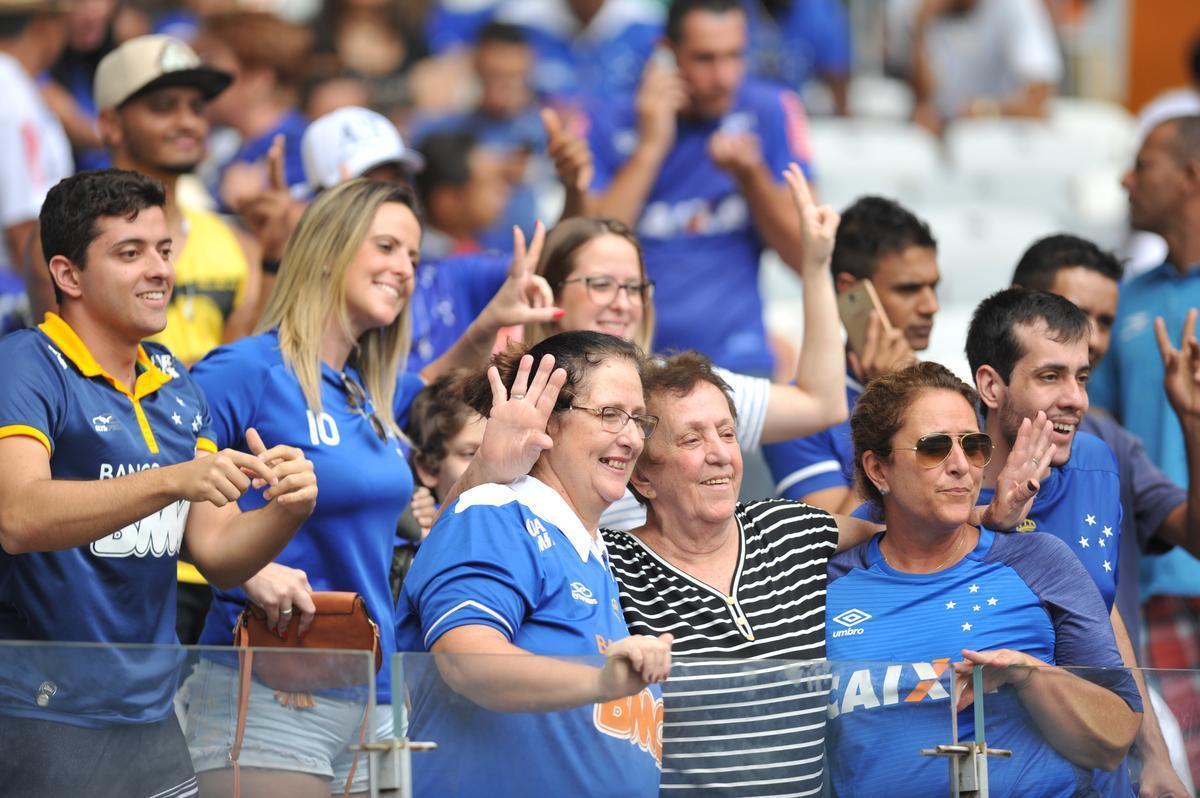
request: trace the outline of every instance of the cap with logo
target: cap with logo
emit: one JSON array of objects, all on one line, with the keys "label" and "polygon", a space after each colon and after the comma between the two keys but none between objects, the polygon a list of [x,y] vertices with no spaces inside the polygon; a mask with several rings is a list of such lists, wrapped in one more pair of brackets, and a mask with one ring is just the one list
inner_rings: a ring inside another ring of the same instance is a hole
[{"label": "cap with logo", "polygon": [[352,106],[338,109],[323,116],[311,123],[304,133],[301,146],[304,169],[310,188],[314,191],[331,188],[345,180],[361,176],[372,168],[389,163],[397,163],[414,172],[419,172],[424,166],[424,160],[418,152],[406,147],[396,127],[383,115],[365,108]]},{"label": "cap with logo", "polygon": [[98,109],[117,108],[140,93],[158,88],[183,86],[199,88],[207,100],[223,92],[234,79],[231,74],[204,64],[196,53],[184,42],[173,37],[162,35],[147,35],[131,39],[107,54],[101,61],[96,72],[94,84],[95,101]]}]

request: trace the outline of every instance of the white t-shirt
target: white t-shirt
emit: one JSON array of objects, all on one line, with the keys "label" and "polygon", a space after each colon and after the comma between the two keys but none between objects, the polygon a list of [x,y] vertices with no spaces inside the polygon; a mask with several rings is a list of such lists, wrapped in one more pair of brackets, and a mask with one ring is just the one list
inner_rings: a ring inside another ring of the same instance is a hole
[{"label": "white t-shirt", "polygon": [[[958,16],[938,16],[926,29],[925,50],[936,82],[935,106],[943,118],[959,117],[972,99],[983,97],[998,99],[1011,95],[1023,86],[1035,82],[1058,83],[1063,67],[1051,20],[1042,0],[980,0],[972,11]],[[887,0],[887,61],[900,74],[910,74],[912,67],[914,25],[922,0]]]},{"label": "white t-shirt", "polygon": [[[0,226],[5,228],[37,218],[46,195],[51,187],[75,171],[69,141],[58,119],[43,100],[36,85],[16,60],[6,53],[0,53],[0,86],[4,86],[4,100],[0,107]],[[0,237],[0,266],[14,266],[5,242]]]},{"label": "white t-shirt", "polygon": [[[743,451],[753,450],[759,447],[768,406],[771,384],[769,380],[735,373],[719,367],[714,370],[730,387],[735,408],[737,412],[737,432],[738,444]],[[599,527],[621,531],[627,531],[643,526],[647,518],[645,509],[627,488],[621,499],[611,505],[601,516]]]}]

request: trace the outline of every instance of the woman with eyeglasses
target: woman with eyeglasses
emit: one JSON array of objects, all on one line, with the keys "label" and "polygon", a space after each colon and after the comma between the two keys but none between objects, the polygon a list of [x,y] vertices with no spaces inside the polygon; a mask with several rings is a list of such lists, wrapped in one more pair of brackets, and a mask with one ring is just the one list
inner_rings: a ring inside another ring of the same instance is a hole
[{"label": "woman with eyeglasses", "polygon": [[[409,189],[359,178],[323,193],[308,207],[293,234],[257,335],[219,348],[195,366],[192,373],[209,398],[213,429],[222,447],[246,448],[240,431],[253,425],[266,440],[290,443],[302,449],[315,466],[320,494],[314,512],[275,561],[237,590],[216,591],[200,642],[206,645],[230,645],[236,620],[248,601],[266,609],[270,625],[285,640],[292,617],[299,616],[298,633],[302,638],[313,618],[312,590],[352,591],[362,595],[380,633],[380,648],[386,657],[394,652],[394,608],[389,582],[395,526],[414,489],[399,424],[422,381],[398,370],[409,349],[409,303],[421,232]],[[357,742],[363,721],[362,702],[320,694],[310,708],[255,681],[252,685],[240,760],[243,795],[284,794],[297,798],[367,790],[367,767],[356,767],[349,746]],[[204,658],[184,690],[190,698],[186,731],[203,795],[229,795],[233,772],[227,770],[238,699],[236,660]],[[391,737],[390,667],[384,666],[377,677],[376,736]],[[239,503],[244,511],[263,503],[260,492],[248,491]]]},{"label": "woman with eyeglasses", "polygon": [[[490,371],[467,388],[467,404],[489,419],[488,429],[495,435],[525,413],[539,418],[543,431],[534,437],[539,453],[527,475],[503,484],[485,482],[461,493],[430,531],[406,577],[398,604],[397,639],[400,649],[438,654],[436,680],[470,701],[464,704],[418,677],[423,661],[405,662],[411,700],[409,738],[438,741],[440,747],[413,760],[415,796],[656,796],[660,777],[662,698],[656,685],[670,672],[671,636],[631,636],[619,609],[618,591],[598,529],[601,513],[624,493],[633,467],[659,420],[646,412],[642,394],[643,354],[634,344],[604,333],[579,331],[554,335],[527,350],[498,355]],[[555,657],[592,657],[604,665],[559,659]],[[541,364],[530,381],[534,360]]]},{"label": "woman with eyeglasses", "polygon": [[[834,792],[840,796],[920,796],[949,794],[948,766],[942,758],[917,756],[917,751],[950,742],[950,713],[957,707],[959,740],[973,740],[972,700],[985,701],[988,747],[1013,750],[1012,759],[991,757],[988,764],[991,795],[1011,796],[1133,795],[1123,759],[1140,723],[1141,702],[1132,677],[1120,670],[1069,673],[1064,666],[1120,669],[1122,664],[1102,597],[1075,554],[1053,534],[999,534],[968,523],[992,449],[992,440],[978,429],[975,391],[937,363],[921,363],[873,380],[857,402],[851,424],[859,488],[882,513],[886,531],[833,559],[829,566],[827,643],[830,660],[839,661],[831,703],[828,742]],[[974,695],[969,682],[973,665],[985,665],[984,696]],[[1026,456],[1036,464],[1053,453],[1030,449]],[[950,662],[961,690],[956,696],[950,689]],[[871,666],[868,661],[899,664]]]},{"label": "woman with eyeglasses", "polygon": [[[633,342],[650,353],[654,326],[654,284],[646,276],[640,245],[634,233],[617,220],[579,217],[560,222],[548,235],[536,270],[554,291],[555,305],[565,312],[553,323],[526,325],[526,341],[537,341],[556,331],[583,329],[609,333]],[[848,413],[844,388],[844,366],[841,331],[827,255],[805,251],[802,262],[804,333],[794,384],[786,385],[721,369],[717,372],[731,388],[737,412],[739,443],[747,452],[761,445],[809,435],[845,420]],[[630,494],[612,506],[604,521],[605,528],[630,529],[643,523],[646,515]],[[786,176],[793,191],[809,192],[800,168],[793,164]]]}]

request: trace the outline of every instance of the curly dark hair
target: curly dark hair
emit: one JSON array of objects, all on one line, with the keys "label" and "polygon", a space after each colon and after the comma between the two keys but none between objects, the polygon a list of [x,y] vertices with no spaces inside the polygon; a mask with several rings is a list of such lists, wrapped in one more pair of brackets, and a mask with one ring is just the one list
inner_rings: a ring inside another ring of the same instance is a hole
[{"label": "curly dark hair", "polygon": [[[133,171],[113,169],[83,171],[62,180],[49,191],[39,214],[40,237],[46,263],[56,256],[65,257],[80,269],[85,269],[88,246],[100,235],[97,223],[101,217],[120,217],[132,222],[143,209],[165,206],[165,190],[160,182]],[[56,300],[61,304],[63,295],[55,283]]]},{"label": "curly dark hair", "polygon": [[469,423],[476,412],[465,403],[463,391],[466,384],[474,375],[473,371],[462,369],[443,374],[419,392],[410,406],[408,420],[404,430],[412,444],[411,463],[431,473],[437,473],[446,456],[448,443]]},{"label": "curly dark hair", "polygon": [[882,497],[878,488],[867,476],[863,464],[863,455],[869,450],[884,458],[891,456],[894,437],[904,424],[908,409],[924,391],[945,390],[958,393],[974,408],[978,400],[977,392],[942,365],[934,362],[920,362],[902,369],[887,373],[871,381],[857,401],[850,420],[854,455],[854,475],[861,494],[882,510]]},{"label": "curly dark hair", "polygon": [[[502,382],[510,392],[522,357],[527,353],[534,358],[533,372],[546,354],[554,357],[555,367],[566,370],[567,379],[558,397],[554,413],[563,412],[570,408],[576,397],[583,389],[593,367],[610,358],[625,359],[634,365],[640,378],[644,375],[646,368],[646,357],[636,345],[614,336],[593,331],[570,331],[553,335],[533,345],[514,344],[504,351],[493,356],[492,363],[499,371]],[[483,417],[489,417],[492,404],[491,388],[485,373],[479,373],[468,381],[464,388],[464,402]]]}]

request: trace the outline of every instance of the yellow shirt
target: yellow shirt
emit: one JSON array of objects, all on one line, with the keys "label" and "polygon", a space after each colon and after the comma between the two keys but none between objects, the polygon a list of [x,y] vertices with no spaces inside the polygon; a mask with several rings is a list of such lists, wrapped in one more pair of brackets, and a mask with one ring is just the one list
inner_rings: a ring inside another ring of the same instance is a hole
[{"label": "yellow shirt", "polygon": [[167,325],[164,331],[150,339],[165,344],[178,359],[189,365],[197,361],[223,341],[226,320],[243,299],[246,287],[248,267],[242,248],[231,230],[218,216],[207,211],[182,208],[187,232],[186,242],[174,264],[175,288],[167,312]]}]

